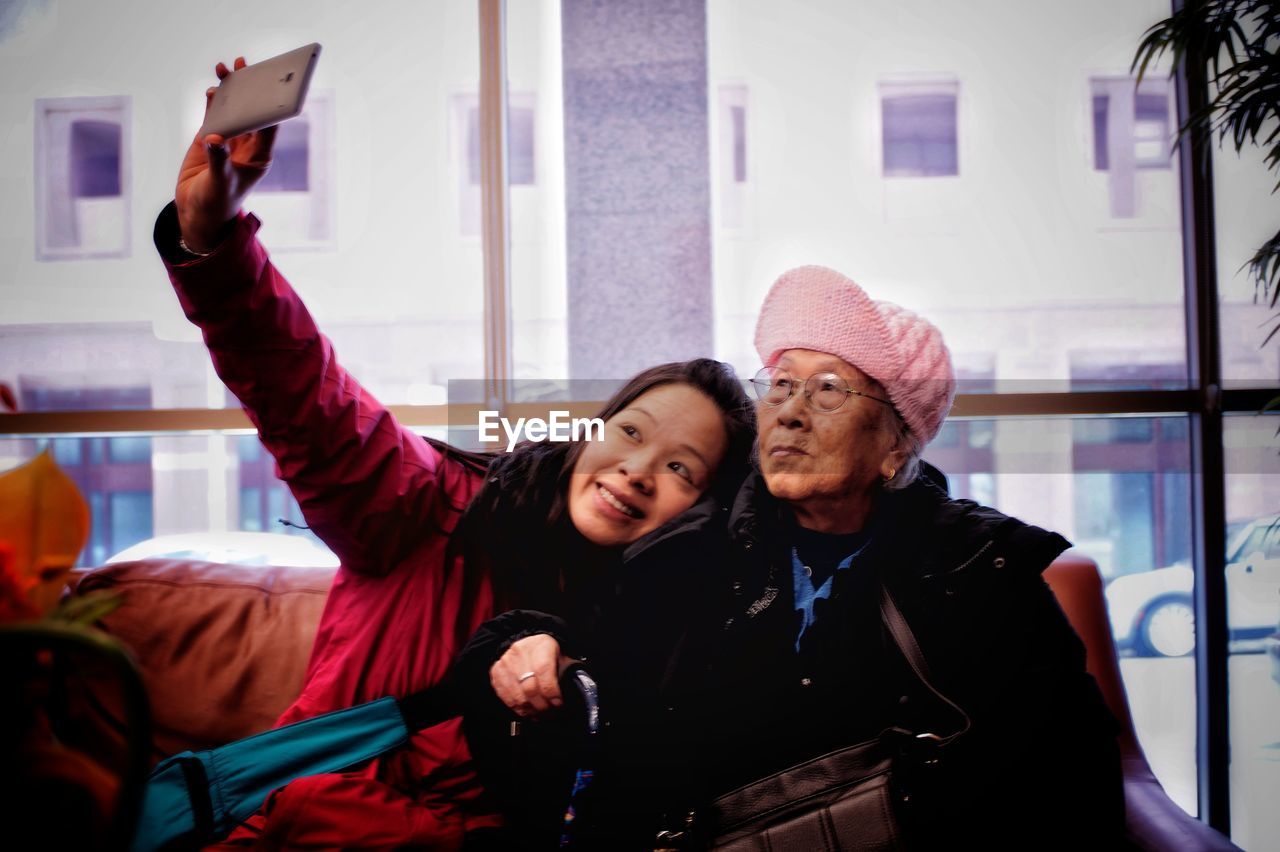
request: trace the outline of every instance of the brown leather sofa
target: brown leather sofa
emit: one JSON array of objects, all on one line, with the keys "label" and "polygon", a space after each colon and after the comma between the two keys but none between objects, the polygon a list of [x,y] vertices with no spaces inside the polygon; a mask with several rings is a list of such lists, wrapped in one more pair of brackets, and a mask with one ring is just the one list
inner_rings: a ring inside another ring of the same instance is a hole
[{"label": "brown leather sofa", "polygon": [[[303,679],[308,653],[334,572],[330,569],[230,566],[180,560],[145,560],[102,567],[80,575],[73,594],[110,588],[120,591],[124,603],[101,624],[134,651],[151,701],[154,760],[182,750],[211,747],[267,729],[297,694]],[[1044,575],[1088,649],[1089,667],[1121,725],[1129,839],[1136,848],[1151,850],[1236,850],[1225,837],[1182,811],[1165,793],[1149,767],[1135,734],[1115,651],[1098,569],[1091,560],[1068,556],[1057,560]],[[86,710],[85,724],[97,726],[85,747],[109,753],[120,749],[120,734],[99,717],[111,717],[110,707]]]},{"label": "brown leather sofa", "polygon": [[[119,592],[123,603],[99,625],[124,643],[136,658],[151,703],[153,762],[180,751],[211,748],[268,729],[300,692],[311,647],[335,569],[237,566],[177,559],[151,559],[108,565],[79,575],[73,594],[111,589]],[[100,729],[105,743],[116,744],[119,738],[109,722]]]}]

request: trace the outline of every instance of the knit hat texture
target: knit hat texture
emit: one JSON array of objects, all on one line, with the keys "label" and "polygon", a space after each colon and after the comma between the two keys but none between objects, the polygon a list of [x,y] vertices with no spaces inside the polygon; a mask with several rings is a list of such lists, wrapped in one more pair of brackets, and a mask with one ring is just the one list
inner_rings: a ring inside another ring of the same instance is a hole
[{"label": "knit hat texture", "polygon": [[952,406],[955,393],[955,377],[950,355],[938,328],[913,312],[895,304],[871,299],[858,284],[835,270],[819,266],[804,266],[785,272],[775,282],[766,297],[757,322],[755,344],[763,363],[771,366],[787,349],[808,349],[832,354],[861,370],[882,385],[899,415],[923,446],[935,438]]}]

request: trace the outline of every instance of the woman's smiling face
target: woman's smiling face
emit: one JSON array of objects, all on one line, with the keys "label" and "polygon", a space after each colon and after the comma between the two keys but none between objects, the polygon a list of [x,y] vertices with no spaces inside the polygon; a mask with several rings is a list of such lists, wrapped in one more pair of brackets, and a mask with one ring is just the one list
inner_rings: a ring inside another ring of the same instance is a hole
[{"label": "woman's smiling face", "polygon": [[725,453],[727,437],[722,413],[712,400],[690,385],[672,383],[647,390],[606,422],[603,440],[586,441],[571,474],[568,495],[568,513],[576,529],[592,543],[602,546],[627,546],[692,506],[708,487]]}]

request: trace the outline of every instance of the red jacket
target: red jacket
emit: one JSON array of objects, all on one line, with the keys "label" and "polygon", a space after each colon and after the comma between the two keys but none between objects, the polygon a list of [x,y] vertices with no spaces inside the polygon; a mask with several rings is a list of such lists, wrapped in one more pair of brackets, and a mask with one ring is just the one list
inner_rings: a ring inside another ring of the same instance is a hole
[{"label": "red jacket", "polygon": [[[320,332],[297,294],[274,267],[255,236],[260,220],[242,214],[233,232],[213,255],[184,263],[175,254],[177,221],[171,204],[157,222],[156,240],[186,316],[201,328],[218,375],[240,400],[315,533],[336,553],[342,563],[328,597],[299,697],[276,723],[283,724],[390,695],[400,696],[438,683],[456,653],[459,619],[470,633],[493,613],[487,577],[477,598],[464,607],[461,564],[445,565],[448,533],[480,485],[481,476],[441,454],[401,424],[335,361],[332,345]],[[354,772],[301,779],[273,793],[258,814],[234,833],[227,843],[318,848],[458,847],[465,830],[499,824],[496,815],[485,805],[457,719],[416,733],[409,747]]]}]

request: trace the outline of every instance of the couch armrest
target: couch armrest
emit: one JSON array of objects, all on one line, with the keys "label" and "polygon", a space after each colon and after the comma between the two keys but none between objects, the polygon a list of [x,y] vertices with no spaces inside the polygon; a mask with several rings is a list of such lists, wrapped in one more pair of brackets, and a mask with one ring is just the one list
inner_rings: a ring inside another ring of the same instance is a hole
[{"label": "couch armrest", "polygon": [[[335,569],[231,565],[171,559],[148,559],[103,566],[79,576],[72,595],[106,588],[121,593],[123,605],[103,619],[99,626],[122,641],[135,655],[152,706],[154,754],[156,758],[187,749],[202,749],[239,739],[270,727],[299,692],[324,603]],[[110,696],[96,696],[106,709],[99,734],[106,743],[119,738],[110,726]]]},{"label": "couch armrest", "polygon": [[1193,849],[1214,852],[1240,849],[1222,834],[1184,811],[1170,798],[1154,776],[1143,758],[1126,758],[1124,762],[1126,812],[1126,830],[1129,841],[1138,849],[1153,850]]}]

